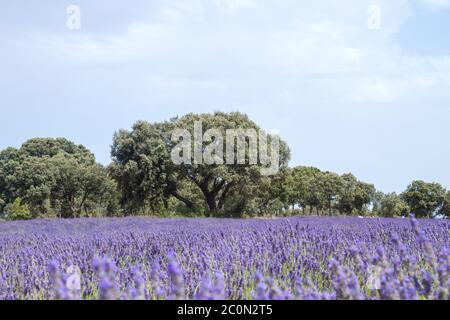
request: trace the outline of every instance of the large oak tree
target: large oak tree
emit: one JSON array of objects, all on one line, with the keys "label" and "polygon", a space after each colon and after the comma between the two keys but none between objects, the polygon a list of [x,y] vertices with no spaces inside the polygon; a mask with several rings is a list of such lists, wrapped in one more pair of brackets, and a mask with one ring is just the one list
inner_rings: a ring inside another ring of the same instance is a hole
[{"label": "large oak tree", "polygon": [[[168,197],[175,198],[189,209],[203,211],[210,215],[221,213],[238,215],[246,211],[252,198],[256,196],[255,189],[266,178],[261,173],[262,163],[251,164],[249,160],[250,155],[247,150],[245,155],[246,163],[227,163],[226,152],[214,154],[222,159],[213,163],[205,163],[204,159],[199,162],[194,152],[184,156],[187,161],[175,164],[171,156],[174,149],[180,142],[172,139],[173,130],[182,130],[191,137],[190,142],[193,151],[200,148],[201,154],[215,143],[220,143],[225,148],[227,142],[227,129],[253,129],[259,133],[260,128],[245,115],[237,112],[227,113],[217,112],[212,114],[190,114],[161,123],[149,123],[141,120],[133,126],[131,131],[121,130],[114,135],[112,150],[112,160],[111,171],[117,181],[121,195],[121,205],[129,212],[144,210],[157,210],[162,206],[168,206]],[[286,167],[290,155],[290,151],[286,144],[281,140],[280,147],[279,167]],[[209,141],[203,141],[200,145],[196,144],[194,138],[199,134],[203,137],[211,128],[216,136],[211,136]],[[202,132],[195,132],[195,123],[202,123]],[[269,135],[269,147],[273,137]],[[223,137],[222,142],[217,136]]]}]

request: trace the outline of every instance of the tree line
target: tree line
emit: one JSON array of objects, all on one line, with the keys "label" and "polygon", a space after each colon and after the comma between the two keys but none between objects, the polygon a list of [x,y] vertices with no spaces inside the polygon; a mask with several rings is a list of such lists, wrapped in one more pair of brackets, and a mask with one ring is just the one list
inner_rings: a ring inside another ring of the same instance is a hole
[{"label": "tree line", "polygon": [[360,181],[351,173],[340,175],[308,166],[289,167],[290,149],[284,141],[280,141],[279,159],[280,167],[277,174],[269,176],[261,175],[261,164],[198,164],[194,162],[175,165],[171,159],[171,154],[177,142],[170,137],[174,129],[186,129],[193,133],[195,121],[202,121],[203,130],[214,129],[224,135],[227,129],[249,128],[260,130],[258,126],[244,114],[237,112],[228,113],[218,112],[212,114],[189,114],[162,122],[153,123],[137,121],[130,130],[119,130],[114,134],[111,150],[111,165],[104,166],[96,162],[95,157],[86,147],[74,143],[64,138],[35,138],[26,142],[19,148],[8,148],[0,152],[0,217],[7,219],[28,219],[42,217],[123,216],[132,215],[193,216],[222,217],[308,215],[355,215],[393,217],[406,215],[413,211],[417,217],[450,216],[450,192],[437,183],[414,181],[399,195],[393,193],[385,194],[376,190],[375,185]]}]

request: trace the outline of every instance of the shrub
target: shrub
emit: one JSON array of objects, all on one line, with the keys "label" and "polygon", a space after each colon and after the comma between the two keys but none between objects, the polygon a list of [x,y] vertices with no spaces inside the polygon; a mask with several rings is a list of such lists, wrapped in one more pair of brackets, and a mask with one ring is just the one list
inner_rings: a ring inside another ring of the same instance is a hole
[{"label": "shrub", "polygon": [[8,206],[7,211],[7,218],[10,220],[27,220],[32,218],[31,212],[30,211],[27,205],[22,203],[22,199],[20,198],[16,198],[14,202]]}]

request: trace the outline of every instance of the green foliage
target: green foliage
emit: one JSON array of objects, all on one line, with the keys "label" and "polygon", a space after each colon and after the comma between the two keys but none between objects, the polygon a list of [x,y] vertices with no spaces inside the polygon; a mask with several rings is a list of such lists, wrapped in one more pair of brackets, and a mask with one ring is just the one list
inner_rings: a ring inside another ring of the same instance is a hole
[{"label": "green foliage", "polygon": [[0,218],[3,214],[3,211],[6,204],[6,202],[0,195]]},{"label": "green foliage", "polygon": [[406,216],[410,213],[410,209],[406,203],[395,193],[388,193],[390,194],[383,195],[380,201],[380,206],[377,211],[373,210],[380,216],[387,217],[397,217]]},{"label": "green foliage", "polygon": [[[111,154],[113,162],[106,168],[96,163],[94,155],[86,148],[62,138],[34,138],[24,143],[19,149],[8,148],[0,152],[0,214],[11,219],[28,219],[32,217],[60,217],[142,215],[177,216],[207,216],[228,217],[305,215],[368,214],[388,217],[405,216],[411,211],[418,217],[450,216],[450,194],[440,184],[415,181],[399,196],[395,193],[385,194],[376,191],[373,185],[360,181],[351,173],[340,175],[312,167],[300,166],[289,169],[290,150],[285,142],[280,141],[280,165],[278,174],[266,176],[261,173],[262,164],[249,164],[249,151],[245,152],[246,164],[226,164],[226,152],[223,153],[223,163],[205,164],[196,164],[193,153],[186,156],[192,162],[179,165],[173,163],[171,156],[180,141],[172,141],[172,134],[175,129],[187,130],[191,137],[195,136],[194,123],[202,122],[202,136],[208,129],[213,129],[223,137],[223,146],[227,146],[227,129],[254,129],[257,133],[261,129],[244,114],[217,112],[213,114],[190,114],[164,122],[154,123],[137,121],[130,130],[120,130],[114,134]],[[221,143],[215,138],[204,142],[199,147],[204,150]],[[269,135],[269,153],[272,153],[270,141],[273,137]],[[192,140],[189,144],[192,150],[195,145]]]},{"label": "green foliage", "polygon": [[409,206],[414,214],[418,217],[430,217],[434,216],[442,205],[444,201],[445,197],[445,190],[440,184],[436,183],[428,183],[423,181],[417,180],[419,181],[413,181],[401,195],[401,197]]},{"label": "green foliage", "polygon": [[286,182],[291,175],[291,170],[288,168],[283,168],[275,175],[266,177],[262,177],[258,183],[253,185],[253,189],[247,194],[242,195],[247,198],[245,209],[243,211],[243,215],[248,216],[277,216],[284,215],[289,206],[289,186]]},{"label": "green foliage", "polygon": [[441,207],[439,211],[439,214],[446,217],[450,217],[450,191],[447,191]]},{"label": "green foliage", "polygon": [[333,204],[336,200],[338,196],[342,191],[343,186],[343,182],[340,176],[335,173],[329,172],[324,172],[319,175],[317,182],[320,194],[320,208],[327,207],[329,215],[333,215]]},{"label": "green foliage", "polygon": [[27,220],[32,218],[32,216],[30,210],[29,210],[27,205],[22,203],[22,199],[20,198],[16,198],[13,203],[9,204],[7,208],[7,215],[6,215],[9,220]]},{"label": "green foliage", "polygon": [[112,149],[111,153],[113,161],[109,168],[112,177],[117,181],[118,189],[120,196],[120,204],[123,208],[126,214],[134,214],[147,208],[153,211],[158,211],[162,209],[165,203],[165,195],[172,194],[178,195],[174,187],[176,180],[173,163],[170,160],[170,154],[167,146],[170,142],[168,134],[169,123],[156,124],[152,124],[143,121],[139,121],[133,125],[132,131],[121,130],[114,134]]},{"label": "green foliage", "polygon": [[337,206],[339,211],[344,214],[350,214],[361,213],[366,211],[367,207],[372,201],[375,197],[376,191],[375,187],[371,184],[359,181],[353,174],[350,173],[342,175],[342,186],[341,191],[338,196],[338,204]]},{"label": "green foliage", "polygon": [[[201,165],[196,165],[192,154],[191,164],[184,164],[176,168],[178,179],[191,181],[203,195],[207,207],[207,211],[213,214],[220,211],[226,215],[238,216],[252,209],[250,203],[254,198],[259,185],[264,183],[269,183],[267,177],[261,176],[261,164],[253,165],[248,164],[248,153],[246,153],[246,164],[226,164],[226,156],[224,152],[222,162],[225,164]],[[202,121],[203,133],[210,129],[216,129],[224,138],[224,145],[228,144],[226,130],[231,129],[238,129],[242,128],[249,129],[262,130],[245,115],[237,112],[225,113],[217,112],[213,114],[188,114],[178,119],[172,121],[174,128],[183,129],[187,129],[194,137],[194,123],[197,121]],[[282,140],[280,146],[280,166],[285,167],[290,157],[290,150]],[[209,145],[205,141],[204,146]]]},{"label": "green foliage", "polygon": [[109,205],[112,200],[111,198],[114,194],[115,184],[108,176],[106,170],[100,165],[81,162],[76,160],[76,158],[59,153],[49,161],[54,171],[54,179],[55,183],[51,191],[51,197],[53,202],[58,209],[59,215],[63,217],[75,217],[80,216],[82,212],[93,212],[97,210],[99,206],[105,208]]},{"label": "green foliage", "polygon": [[[125,211],[132,213],[142,211],[168,209],[170,198],[175,198],[190,211],[205,212],[209,215],[227,215],[238,216],[251,209],[257,186],[265,180],[260,171],[261,165],[239,164],[231,165],[227,164],[194,164],[194,154],[189,156],[192,164],[175,165],[171,160],[170,156],[176,144],[172,139],[171,135],[174,129],[187,130],[194,137],[194,125],[195,121],[201,121],[203,126],[203,133],[210,129],[218,130],[225,138],[227,129],[252,128],[259,131],[259,126],[249,120],[247,116],[237,112],[229,113],[217,112],[213,114],[188,114],[180,118],[175,118],[168,122],[158,123],[136,122],[131,131],[121,130],[115,134],[113,139],[111,173],[118,183],[119,191],[121,195],[121,204]],[[280,150],[280,162],[282,167],[286,166],[290,155],[289,149],[285,143],[281,141]],[[209,142],[204,142],[202,148],[206,147]],[[189,186],[189,193],[183,192]],[[223,163],[226,161],[224,152]]]},{"label": "green foliage", "polygon": [[305,210],[308,205],[311,209],[314,207],[318,207],[320,203],[320,196],[315,182],[317,178],[321,173],[319,169],[312,167],[305,167],[301,166],[292,169],[291,177],[289,178],[287,182],[289,185],[288,189],[289,191],[289,196],[288,196],[290,203],[293,207],[298,206]]},{"label": "green foliage", "polygon": [[61,153],[65,155],[70,155],[76,158],[79,162],[95,164],[95,157],[88,149],[81,145],[76,145],[72,142],[64,138],[35,138],[29,140],[22,145],[20,149],[21,152],[29,157],[42,158],[46,157],[51,158]]},{"label": "green foliage", "polygon": [[340,176],[332,172],[323,172],[316,168],[312,167],[297,167],[292,169],[291,174],[286,181],[288,193],[287,200],[293,210],[297,207],[301,207],[305,211],[309,207],[309,213],[323,214],[334,215],[336,208],[340,213],[347,214],[361,213],[368,210],[368,206],[373,200],[375,196],[375,186],[359,181],[351,174],[345,174]]},{"label": "green foliage", "polygon": [[0,194],[6,204],[12,204],[18,197],[26,205],[34,217],[50,216],[75,217],[93,210],[105,210],[115,200],[111,199],[115,196],[115,182],[107,176],[107,172],[102,166],[95,163],[95,158],[85,147],[77,145],[63,138],[54,139],[46,138],[44,139],[32,139],[23,144],[20,149],[9,148],[0,152]]}]

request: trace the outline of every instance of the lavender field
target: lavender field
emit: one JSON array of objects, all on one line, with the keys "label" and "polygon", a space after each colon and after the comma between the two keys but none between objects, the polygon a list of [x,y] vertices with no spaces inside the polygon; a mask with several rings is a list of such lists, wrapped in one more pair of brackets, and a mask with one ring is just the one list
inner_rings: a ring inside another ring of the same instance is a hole
[{"label": "lavender field", "polygon": [[450,299],[450,245],[450,222],[434,220],[334,218],[323,217],[264,219],[163,219],[133,218],[80,219],[72,220],[36,220],[24,222],[0,222],[0,299],[446,299]]}]

